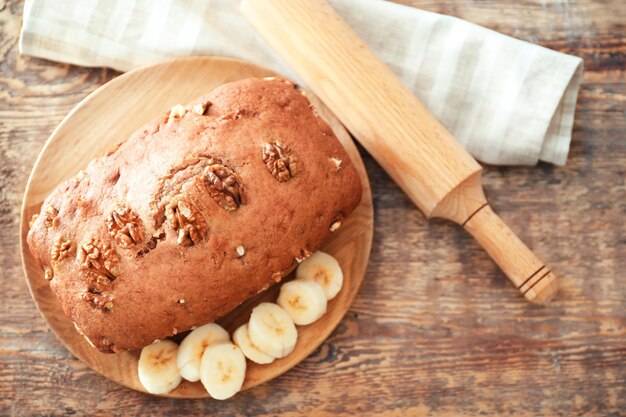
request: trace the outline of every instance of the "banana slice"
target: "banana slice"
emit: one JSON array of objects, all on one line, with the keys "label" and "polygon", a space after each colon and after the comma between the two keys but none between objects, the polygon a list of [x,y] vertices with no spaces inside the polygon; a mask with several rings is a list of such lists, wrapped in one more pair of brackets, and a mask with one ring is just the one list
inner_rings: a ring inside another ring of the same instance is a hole
[{"label": "banana slice", "polygon": [[231,343],[220,343],[208,347],[202,356],[201,365],[201,381],[207,391],[214,399],[223,400],[231,397],[240,391],[244,381],[246,372],[246,361],[244,355],[238,347]]},{"label": "banana slice", "polygon": [[230,337],[228,332],[214,322],[195,329],[183,339],[180,345],[176,361],[182,377],[187,380],[193,382],[200,380],[200,372],[201,360],[204,352],[207,347],[217,343],[230,342]]},{"label": "banana slice", "polygon": [[328,300],[334,298],[341,289],[343,284],[343,274],[340,266],[336,259],[330,255],[321,251],[317,251],[311,256],[299,265],[296,272],[296,278],[299,280],[311,280],[320,284],[324,291]]},{"label": "banana slice", "polygon": [[323,288],[316,281],[310,280],[293,280],[282,285],[279,296],[276,303],[283,308],[291,317],[293,321],[296,325],[307,325],[312,323],[319,319],[326,312],[327,306],[327,299]]},{"label": "banana slice", "polygon": [[286,356],[293,351],[297,340],[297,331],[293,321],[287,312],[276,304],[264,302],[253,309],[250,320],[248,324],[248,333],[251,341],[261,351],[275,358],[281,358]]},{"label": "banana slice", "polygon": [[138,365],[138,372],[139,380],[149,393],[162,395],[170,392],[178,386],[181,380],[176,361],[178,349],[178,345],[170,340],[163,340],[147,346],[142,349]]},{"label": "banana slice", "polygon": [[257,346],[253,344],[249,337],[248,328],[248,323],[241,326],[234,332],[232,337],[234,342],[242,351],[245,357],[254,362],[260,364],[268,364],[273,362],[274,358],[261,351]]}]

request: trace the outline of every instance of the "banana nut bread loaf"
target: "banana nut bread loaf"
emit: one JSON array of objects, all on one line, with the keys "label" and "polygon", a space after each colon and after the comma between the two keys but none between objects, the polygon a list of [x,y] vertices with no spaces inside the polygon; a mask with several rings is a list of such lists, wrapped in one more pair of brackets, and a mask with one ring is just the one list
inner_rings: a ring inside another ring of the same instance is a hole
[{"label": "banana nut bread loaf", "polygon": [[362,191],[360,179],[349,158],[326,122],[319,118],[304,95],[288,80],[270,79],[247,79],[222,85],[198,101],[186,106],[177,106],[143,128],[102,157],[91,161],[86,169],[57,187],[44,201],[39,215],[34,217],[28,237],[29,248],[45,272],[45,276],[65,312],[88,341],[104,353],[139,348],[163,338],[218,319],[249,298],[287,275],[300,261],[315,251],[359,203]]}]

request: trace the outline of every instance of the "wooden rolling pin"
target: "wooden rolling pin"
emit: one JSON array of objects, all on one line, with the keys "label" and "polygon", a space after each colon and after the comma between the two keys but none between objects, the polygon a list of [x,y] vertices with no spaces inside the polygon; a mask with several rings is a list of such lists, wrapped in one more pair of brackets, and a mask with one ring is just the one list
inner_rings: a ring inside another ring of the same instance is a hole
[{"label": "wooden rolling pin", "polygon": [[324,0],[243,0],[239,10],[251,24],[300,76],[314,93],[321,99],[429,218],[442,217],[456,222],[476,238],[522,294],[531,302],[544,303],[550,300],[557,291],[556,278],[550,271],[492,210],[484,195],[481,182],[481,167],[472,157],[366,45]]}]

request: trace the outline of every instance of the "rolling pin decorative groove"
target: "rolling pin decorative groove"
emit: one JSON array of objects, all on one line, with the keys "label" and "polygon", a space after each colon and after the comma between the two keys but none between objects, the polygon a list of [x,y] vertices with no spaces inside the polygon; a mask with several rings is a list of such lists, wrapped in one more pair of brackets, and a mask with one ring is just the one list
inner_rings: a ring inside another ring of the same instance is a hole
[{"label": "rolling pin decorative groove", "polygon": [[395,75],[364,43],[324,0],[243,0],[239,9],[252,25],[323,101],[400,186],[428,218],[439,217],[454,221],[470,233],[484,248],[523,295],[531,302],[545,303],[555,295],[557,290],[556,278],[546,267],[492,210],[485,198],[481,182],[481,167],[412,93],[406,89]]}]

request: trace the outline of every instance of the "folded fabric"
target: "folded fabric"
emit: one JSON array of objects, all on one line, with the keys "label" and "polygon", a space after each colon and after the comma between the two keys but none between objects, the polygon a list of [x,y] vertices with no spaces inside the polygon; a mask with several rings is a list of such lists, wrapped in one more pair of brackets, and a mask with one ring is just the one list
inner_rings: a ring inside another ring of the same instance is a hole
[{"label": "folded fabric", "polygon": [[[376,52],[476,158],[485,163],[507,165],[534,165],[540,160],[560,165],[565,164],[570,144],[577,95],[582,75],[581,59],[512,38],[457,18],[441,15],[378,0],[331,0],[331,3],[372,49]],[[26,0],[19,47],[22,54],[85,66],[104,66],[123,71],[177,56],[200,55],[223,55],[247,60],[274,70],[294,79],[298,78],[238,13],[238,1],[228,0]]]}]

